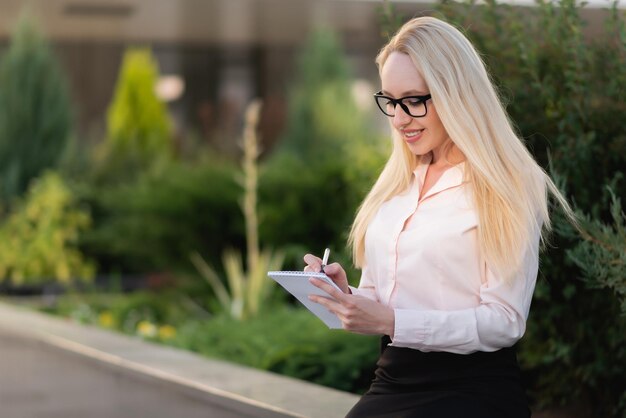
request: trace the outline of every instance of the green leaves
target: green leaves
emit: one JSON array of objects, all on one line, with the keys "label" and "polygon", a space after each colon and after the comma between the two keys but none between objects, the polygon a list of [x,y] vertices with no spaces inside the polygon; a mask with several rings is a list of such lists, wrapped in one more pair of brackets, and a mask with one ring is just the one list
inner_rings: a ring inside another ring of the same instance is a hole
[{"label": "green leaves", "polygon": [[282,306],[266,312],[262,315],[242,322],[224,315],[215,317],[208,321],[190,321],[177,328],[178,333],[172,344],[210,356],[286,375],[343,390],[361,393],[367,388],[373,376],[373,370],[379,351],[378,337],[359,335],[330,330],[306,309]]},{"label": "green leaves", "polygon": [[158,76],[158,68],[150,50],[146,48],[130,48],[125,52],[112,102],[109,108],[107,118],[107,139],[112,147],[125,151],[136,150],[140,152],[149,154],[171,152],[170,138],[172,127],[163,102],[156,96],[155,89]]},{"label": "green leaves", "polygon": [[106,184],[120,183],[134,178],[147,169],[169,161],[173,155],[172,132],[172,124],[165,105],[156,95],[155,89],[159,73],[157,64],[148,48],[128,48],[124,54],[112,101],[107,111],[107,132],[105,141],[96,151],[96,180]]},{"label": "green leaves", "polygon": [[585,215],[581,219],[582,227],[585,232],[583,236],[585,241],[581,243],[573,249],[568,252],[568,256],[583,270],[585,281],[591,286],[597,288],[607,288],[612,290],[620,301],[622,314],[626,314],[626,216],[622,208],[620,199],[608,188],[611,198],[611,207],[612,224],[607,224]]},{"label": "green leaves", "polygon": [[268,271],[281,269],[284,259],[282,251],[260,250],[258,238],[257,201],[258,176],[257,161],[259,156],[257,131],[261,106],[260,101],[253,101],[248,107],[246,114],[246,125],[244,130],[242,170],[240,182],[243,187],[242,209],[246,227],[247,254],[247,262],[245,266],[240,251],[232,250],[226,250],[223,254],[223,264],[228,287],[224,286],[221,279],[212,267],[208,264],[196,253],[191,254],[191,260],[198,271],[207,281],[212,288],[224,312],[238,320],[242,320],[256,317],[260,312],[262,306],[269,296],[269,292],[275,283],[266,276]]},{"label": "green leaves", "polygon": [[[259,253],[257,261],[252,270],[247,270],[243,263],[241,252],[234,250],[226,250],[223,255],[223,262],[225,273],[225,280],[220,277],[213,267],[206,263],[199,254],[193,252],[190,257],[192,262],[200,274],[210,285],[220,305],[223,312],[235,319],[242,320],[253,318],[259,314],[271,295],[270,292],[276,283],[267,277],[267,272],[278,270],[282,267],[284,256],[282,252],[273,252],[269,250],[264,250]],[[225,281],[228,286],[223,285]]]},{"label": "green leaves", "polygon": [[31,180],[41,174],[47,168],[54,167],[63,153],[71,131],[71,109],[69,95],[65,78],[50,46],[36,27],[36,22],[27,16],[23,16],[18,23],[12,36],[9,48],[0,60],[0,197],[6,205],[25,191]]},{"label": "green leaves", "polygon": [[[530,150],[547,171],[560,180],[559,184],[580,214],[588,214],[581,221],[584,232],[582,236],[556,212],[553,217],[555,233],[541,259],[540,274],[530,314],[527,333],[521,342],[520,359],[535,405],[552,405],[587,401],[597,416],[618,416],[626,410],[626,404],[618,405],[623,386],[615,383],[626,373],[626,317],[624,313],[624,291],[626,238],[623,233],[623,215],[616,200],[606,198],[606,186],[610,185],[615,196],[626,196],[626,183],[614,180],[623,177],[626,161],[626,132],[622,120],[626,109],[623,98],[626,94],[626,49],[623,10],[605,10],[606,29],[597,21],[587,23],[584,19],[592,13],[575,0],[550,1],[538,0],[533,7],[515,8],[490,1],[485,5],[472,1],[462,3],[442,2],[439,9],[446,19],[464,28],[485,59],[507,104],[507,109]],[[603,11],[594,10],[594,16],[599,16]]]},{"label": "green leaves", "polygon": [[19,202],[0,227],[0,281],[8,279],[14,284],[58,282],[69,283],[72,279],[87,280],[91,279],[95,272],[94,265],[83,257],[77,248],[78,234],[90,226],[91,218],[87,212],[79,208],[71,192],[57,174],[49,172],[32,184],[23,202]]},{"label": "green leaves", "polygon": [[288,122],[286,130],[281,140],[280,149],[310,163],[325,159],[337,159],[347,144],[355,147],[357,143],[373,136],[364,113],[357,107],[353,94],[349,68],[336,35],[330,30],[318,30],[311,35],[299,57],[296,76],[290,89]]}]

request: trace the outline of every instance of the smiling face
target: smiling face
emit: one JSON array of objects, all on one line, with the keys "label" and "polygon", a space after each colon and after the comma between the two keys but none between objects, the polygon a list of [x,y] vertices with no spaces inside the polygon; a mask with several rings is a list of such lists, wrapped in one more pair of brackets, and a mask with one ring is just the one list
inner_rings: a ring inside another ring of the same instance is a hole
[{"label": "smiling face", "polygon": [[[443,155],[444,144],[450,139],[438,115],[432,99],[426,101],[427,113],[424,117],[415,118],[407,114],[400,106],[396,106],[394,116],[390,118],[394,128],[414,154],[420,156],[433,151],[433,158],[432,163],[437,163]],[[400,52],[392,52],[388,57],[382,68],[381,75],[382,93],[386,96],[397,99],[407,96],[425,95],[430,94],[428,87],[408,55]]]}]

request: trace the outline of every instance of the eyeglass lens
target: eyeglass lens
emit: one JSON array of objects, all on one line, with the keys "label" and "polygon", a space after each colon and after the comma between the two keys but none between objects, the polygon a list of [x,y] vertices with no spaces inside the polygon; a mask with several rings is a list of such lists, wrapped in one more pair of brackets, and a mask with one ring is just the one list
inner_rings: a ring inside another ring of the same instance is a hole
[{"label": "eyeglass lens", "polygon": [[375,96],[378,105],[382,112],[388,116],[394,117],[397,110],[396,104],[399,104],[407,114],[413,117],[420,117],[425,116],[427,112],[426,101],[415,97],[408,97],[397,100],[393,100],[387,97],[381,96]]}]

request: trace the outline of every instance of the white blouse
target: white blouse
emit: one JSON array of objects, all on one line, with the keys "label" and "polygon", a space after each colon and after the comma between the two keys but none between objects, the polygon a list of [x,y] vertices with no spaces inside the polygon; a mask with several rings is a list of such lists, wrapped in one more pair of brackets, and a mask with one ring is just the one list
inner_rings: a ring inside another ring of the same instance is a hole
[{"label": "white blouse", "polygon": [[429,351],[444,351],[456,353],[469,353],[477,351],[494,351],[514,344],[524,333],[538,270],[539,230],[530,250],[525,251],[523,267],[509,285],[495,275],[480,254],[477,239],[477,215],[471,200],[471,190],[463,180],[465,162],[447,169],[427,193],[418,201],[430,159],[428,154],[422,160],[414,172],[413,182],[406,192],[391,199],[383,204],[369,226],[365,238],[365,264],[358,289],[352,288],[353,293],[378,301],[394,309],[395,317],[395,329],[391,345]]}]

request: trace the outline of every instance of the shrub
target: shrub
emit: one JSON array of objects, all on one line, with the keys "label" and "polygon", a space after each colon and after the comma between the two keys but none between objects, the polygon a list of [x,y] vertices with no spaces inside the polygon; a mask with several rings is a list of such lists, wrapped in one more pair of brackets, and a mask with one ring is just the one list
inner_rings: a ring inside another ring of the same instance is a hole
[{"label": "shrub", "polygon": [[233,214],[238,213],[238,198],[241,189],[234,180],[235,169],[233,165],[214,156],[208,155],[194,163],[171,161],[161,166],[148,170],[126,184],[104,187],[90,186],[80,189],[81,197],[92,205],[94,213],[94,228],[81,236],[81,246],[86,253],[99,261],[102,271],[106,273],[122,272],[126,274],[165,271],[190,270],[189,255],[194,250],[206,255],[209,262],[218,262],[225,241],[235,247],[243,246],[244,227],[242,220]]},{"label": "shrub", "polygon": [[626,314],[626,216],[622,210],[621,201],[611,191],[611,212],[613,219],[613,225],[608,225],[593,219],[587,216],[582,219],[583,228],[586,232],[584,236],[585,241],[581,243],[568,253],[570,257],[583,271],[586,282],[593,288],[607,288],[612,290],[619,300],[622,315]]},{"label": "shrub", "polygon": [[206,263],[198,253],[191,254],[191,260],[200,274],[209,284],[222,308],[222,312],[238,320],[244,320],[259,315],[261,308],[269,298],[274,287],[274,281],[268,280],[267,272],[281,269],[284,257],[280,251],[263,250],[259,249],[257,207],[257,199],[258,169],[257,160],[259,155],[257,129],[261,105],[260,101],[256,100],[251,102],[246,111],[243,145],[242,173],[239,181],[243,187],[242,208],[246,229],[246,255],[245,265],[241,252],[236,250],[226,250],[223,255],[223,264],[228,287],[224,286],[223,281],[211,266]]},{"label": "shrub", "polygon": [[[337,40],[331,31],[318,30],[311,36],[299,57],[297,73],[290,90],[288,109],[288,118],[286,130],[281,139],[280,147],[303,160],[314,161],[318,158],[335,156],[340,147],[341,141],[348,139],[344,137],[350,119],[340,117],[346,115],[357,116],[356,107],[351,97],[347,64],[344,59]],[[332,96],[331,108],[335,111],[335,117],[325,120],[319,118],[319,112],[324,110],[317,106],[323,96]]]},{"label": "shrub", "polygon": [[131,177],[133,173],[139,172],[162,159],[172,155],[172,126],[164,103],[156,96],[155,87],[159,73],[157,64],[148,48],[130,48],[125,51],[113,98],[107,113],[107,133],[105,142],[99,151],[100,165],[100,176],[106,180],[114,181]]},{"label": "shrub", "polygon": [[259,195],[260,238],[286,249],[289,263],[300,266],[304,252],[319,252],[330,246],[335,257],[343,253],[345,261],[345,242],[356,208],[373,182],[385,160],[385,151],[390,142],[377,134],[367,113],[358,107],[353,97],[350,72],[336,36],[330,31],[317,31],[308,39],[299,58],[296,76],[290,89],[288,122],[278,150],[266,161],[261,172]]},{"label": "shrub", "polygon": [[32,179],[40,175],[45,169],[54,167],[61,156],[71,133],[71,106],[66,81],[58,62],[52,50],[32,19],[24,15],[19,21],[12,36],[9,48],[0,61],[0,196],[6,205],[24,192]]},{"label": "shrub", "polygon": [[[535,7],[519,9],[489,2],[487,6],[479,6],[472,1],[461,5],[446,1],[441,3],[440,12],[463,28],[479,49],[493,73],[519,131],[540,163],[555,176],[580,213],[589,213],[589,221],[584,223],[589,235],[598,231],[598,225],[613,222],[604,185],[611,185],[617,196],[626,196],[626,183],[618,183],[626,164],[626,131],[621,121],[625,109],[623,97],[626,92],[626,33],[621,15],[616,8],[607,13],[606,30],[591,38],[585,34],[580,5],[572,0],[564,0],[558,3],[537,1]],[[556,212],[555,221],[558,233],[541,259],[541,269],[525,338],[521,342],[520,359],[535,402],[538,406],[581,403],[591,405],[597,416],[616,416],[624,412],[626,404],[618,405],[624,389],[619,380],[626,374],[625,319],[620,313],[618,300],[610,290],[589,289],[581,279],[585,273],[580,268],[593,263],[588,256],[602,254],[592,248],[603,243],[584,241]],[[624,236],[614,241],[618,248],[624,248]],[[572,257],[582,260],[581,254],[594,251],[576,265]],[[624,269],[616,268],[617,280]]]},{"label": "shrub", "polygon": [[45,311],[73,319],[78,322],[97,325],[159,341],[184,349],[194,351],[207,356],[306,380],[341,390],[362,393],[369,387],[379,350],[378,337],[358,335],[329,329],[306,309],[286,306],[264,311],[260,316],[241,321],[228,315],[211,316],[201,310],[189,299],[176,291],[162,293],[144,292],[123,295],[106,293],[75,295],[64,295],[58,298],[53,306],[45,307]]},{"label": "shrub", "polygon": [[176,333],[176,327],[195,313],[194,308],[177,292],[168,290],[158,292],[141,291],[128,294],[110,293],[106,291],[100,291],[96,293],[73,293],[65,294],[54,299],[49,299],[46,306],[40,307],[43,311],[71,319],[77,322],[112,329],[132,335],[139,335],[143,337],[159,340],[167,340],[173,338]]},{"label": "shrub", "polygon": [[[615,202],[610,206],[605,186],[610,185],[617,196],[626,195],[626,183],[619,183],[626,165],[626,131],[621,120],[625,109],[623,98],[626,91],[626,31],[622,14],[615,1],[611,11],[606,11],[605,31],[586,36],[581,10],[584,4],[571,0],[552,2],[537,0],[534,7],[517,8],[490,0],[483,5],[470,0],[463,3],[440,0],[436,12],[463,29],[477,47],[490,70],[518,130],[537,159],[556,179],[578,210],[579,215],[588,214],[583,222],[583,237],[576,233],[559,212],[554,214],[556,234],[540,261],[541,268],[526,335],[520,344],[520,362],[536,407],[564,404],[591,406],[596,416],[620,416],[626,409],[622,383],[626,362],[625,338],[626,320],[620,313],[618,297],[623,297],[623,261],[626,244]],[[398,28],[398,22],[387,3],[383,11],[383,34]]]},{"label": "shrub", "polygon": [[307,310],[284,307],[243,322],[224,316],[216,317],[209,321],[189,321],[178,329],[177,337],[171,342],[176,346],[198,352],[205,355],[302,379],[338,389],[361,393],[367,388],[373,377],[373,370],[378,354],[379,346],[377,337],[365,336],[330,330]]},{"label": "shrub", "polygon": [[96,271],[93,263],[85,259],[76,246],[78,235],[90,226],[90,217],[88,213],[77,206],[75,198],[59,176],[52,172],[48,172],[32,184],[23,202],[18,202],[5,221],[0,227],[0,280],[8,280],[14,284],[51,282],[55,281],[69,283],[71,279],[90,280]]},{"label": "shrub", "polygon": [[[331,161],[326,165],[322,162],[316,163],[314,170],[309,167],[303,169],[301,160],[285,154],[274,158],[269,166],[265,167],[261,178],[259,211],[260,215],[260,237],[275,246],[286,247],[296,245],[293,252],[312,251],[320,251],[329,246],[334,249],[345,247],[345,232],[349,226],[353,215],[349,202],[349,184],[345,181],[343,168]],[[286,175],[286,173],[298,173],[298,176]],[[301,263],[302,252],[297,261]]]}]

